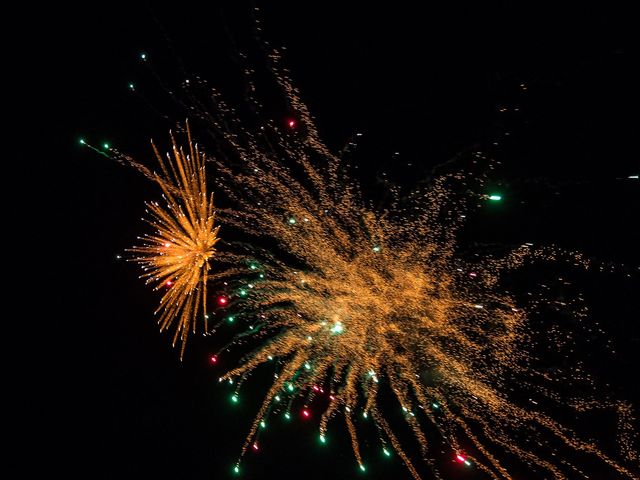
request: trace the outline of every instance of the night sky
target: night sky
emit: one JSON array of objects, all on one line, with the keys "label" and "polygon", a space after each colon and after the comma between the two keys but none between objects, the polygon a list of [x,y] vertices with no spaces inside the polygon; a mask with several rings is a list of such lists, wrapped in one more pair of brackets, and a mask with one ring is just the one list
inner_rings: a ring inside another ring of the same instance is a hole
[{"label": "night sky", "polygon": [[[503,162],[491,179],[506,198],[500,205],[480,213],[467,232],[471,242],[517,245],[527,241],[581,250],[588,256],[623,266],[616,274],[586,274],[580,281],[593,315],[616,342],[616,355],[601,357],[592,352],[580,352],[617,395],[640,405],[636,388],[640,343],[638,266],[640,262],[640,181],[626,178],[640,173],[637,139],[638,52],[633,43],[632,7],[623,2],[559,7],[558,2],[448,2],[417,10],[413,2],[280,2],[263,10],[264,37],[288,48],[285,60],[329,145],[338,150],[356,131],[366,134],[357,163],[365,188],[378,195],[387,178],[405,188],[427,180],[431,169],[456,155],[480,148]],[[60,478],[228,479],[267,380],[256,376],[246,385],[251,401],[231,409],[227,390],[217,384],[220,369],[208,363],[211,346],[205,338],[192,341],[182,364],[167,335],[159,334],[152,314],[158,298],[139,281],[137,266],[115,259],[145,231],[143,201],[160,198],[156,188],[135,172],[77,145],[80,136],[98,144],[107,142],[149,164],[153,161],[149,138],[164,142],[173,122],[184,119],[139,60],[141,51],[150,56],[162,82],[173,88],[181,79],[182,67],[235,94],[237,47],[251,41],[251,3],[231,2],[174,3],[169,7],[111,4],[45,7],[24,17],[28,40],[17,42],[30,68],[26,126],[39,140],[25,146],[32,166],[44,179],[40,204],[48,239],[36,252],[47,257],[37,260],[48,299],[31,326],[38,341],[27,340],[30,360],[20,382],[38,392],[27,397],[25,418],[37,418],[25,439],[33,460],[19,463],[25,479],[41,469]],[[242,478],[360,478],[346,433],[320,451],[315,428],[296,422],[276,429],[263,441],[260,455],[247,454]],[[371,454],[366,479],[410,478],[398,458],[388,462]],[[485,478],[446,464],[442,473],[460,479]],[[131,81],[150,103],[128,91]],[[169,113],[169,122],[154,110]]]}]

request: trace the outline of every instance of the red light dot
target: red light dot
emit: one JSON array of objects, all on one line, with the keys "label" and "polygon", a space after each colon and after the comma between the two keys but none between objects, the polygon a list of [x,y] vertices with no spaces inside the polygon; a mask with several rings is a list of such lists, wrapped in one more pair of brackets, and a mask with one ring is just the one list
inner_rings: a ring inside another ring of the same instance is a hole
[{"label": "red light dot", "polygon": [[228,303],[228,299],[226,297],[222,296],[220,296],[217,301],[220,306],[224,306],[225,305]]},{"label": "red light dot", "polygon": [[459,461],[457,462],[464,463],[466,459],[464,456],[460,455],[456,455],[456,459]]},{"label": "red light dot", "polygon": [[165,283],[165,285],[169,287],[170,286],[174,283],[170,280],[167,280]]},{"label": "red light dot", "polygon": [[308,410],[304,409],[302,412],[303,416],[306,418],[308,418],[310,416],[310,412]]},{"label": "red light dot", "polygon": [[260,450],[259,449],[258,445],[257,443],[253,443],[252,448],[256,451]]},{"label": "red light dot", "polygon": [[336,399],[335,398],[333,395],[329,395],[331,396],[329,397],[332,401]]},{"label": "red light dot", "polygon": [[211,356],[210,359],[211,363],[217,363],[217,357],[215,356]]},{"label": "red light dot", "polygon": [[315,385],[312,387],[314,391],[319,391],[319,387]]},{"label": "red light dot", "polygon": [[289,121],[288,119],[287,125],[291,128],[295,128],[296,124],[296,121],[292,119],[290,119]]}]

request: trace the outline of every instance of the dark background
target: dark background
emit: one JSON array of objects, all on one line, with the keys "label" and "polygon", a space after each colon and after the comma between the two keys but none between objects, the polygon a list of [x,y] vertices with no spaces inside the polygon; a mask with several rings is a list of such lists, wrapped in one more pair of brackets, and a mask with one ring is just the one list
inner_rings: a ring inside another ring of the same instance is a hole
[{"label": "dark background", "polygon": [[[38,284],[45,283],[30,338],[21,389],[31,392],[23,403],[27,413],[15,415],[30,459],[18,463],[25,479],[42,470],[74,478],[227,478],[255,411],[264,381],[256,377],[242,392],[246,400],[233,409],[217,377],[226,365],[210,367],[208,340],[193,341],[182,364],[167,335],[158,334],[152,315],[156,299],[138,280],[135,266],[114,259],[142,233],[143,201],[159,197],[151,185],[132,171],[77,145],[80,136],[98,145],[106,141],[144,161],[152,161],[148,138],[164,141],[171,124],[156,115],[142,99],[127,90],[129,81],[159,109],[166,108],[154,78],[138,59],[143,50],[171,89],[180,79],[180,65],[219,86],[234,89],[235,46],[250,39],[250,4],[243,2],[180,3],[165,7],[111,3],[41,7],[22,14],[23,30],[15,42],[23,60],[30,90],[25,106],[30,132],[27,169],[44,174],[36,222]],[[425,179],[432,167],[476,146],[501,160],[504,166],[492,176],[495,187],[506,195],[504,203],[479,212],[471,237],[477,241],[517,244],[527,241],[580,249],[589,256],[627,266],[615,274],[594,275],[583,282],[593,315],[616,342],[616,355],[592,361],[601,376],[619,396],[639,402],[635,384],[640,339],[638,297],[640,186],[626,176],[638,174],[636,89],[640,86],[632,24],[632,7],[624,3],[566,4],[527,2],[450,2],[417,8],[417,2],[277,2],[263,11],[266,38],[289,49],[284,59],[330,146],[339,148],[357,131],[365,133],[359,168],[370,184],[383,181],[383,172],[405,187]],[[243,464],[243,478],[359,478],[347,437],[335,423],[330,444],[319,450],[316,429],[297,421],[282,426],[275,419],[257,456],[249,453]],[[397,457],[390,462],[378,457],[377,443],[364,440],[369,478],[409,478]],[[473,471],[445,465],[452,478],[477,478]]]}]

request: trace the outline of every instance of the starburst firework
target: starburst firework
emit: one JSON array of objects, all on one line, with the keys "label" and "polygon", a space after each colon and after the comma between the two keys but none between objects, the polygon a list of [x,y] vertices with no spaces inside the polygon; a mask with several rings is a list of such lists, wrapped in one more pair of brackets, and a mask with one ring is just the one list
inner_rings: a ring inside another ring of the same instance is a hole
[{"label": "starburst firework", "polygon": [[[207,196],[202,156],[193,148],[187,157],[173,145],[173,163],[162,164],[162,175],[153,174],[127,157],[120,156],[161,185],[169,207],[149,204],[157,234],[146,237],[146,245],[132,249],[159,289],[173,282],[160,303],[162,328],[177,320],[176,337],[184,342],[199,313],[205,317],[205,331],[210,335],[228,321],[247,326],[244,331],[217,352],[216,358],[234,346],[253,340],[257,347],[235,368],[219,378],[236,385],[232,400],[237,403],[243,381],[262,364],[275,364],[275,378],[260,406],[240,454],[257,447],[260,431],[271,415],[282,413],[288,418],[294,405],[307,418],[318,408],[320,442],[326,442],[329,420],[339,415],[345,420],[359,468],[365,469],[357,432],[358,421],[373,421],[386,455],[395,450],[415,479],[421,476],[378,400],[391,391],[426,460],[439,479],[439,471],[427,455],[440,440],[447,444],[457,462],[476,466],[492,478],[512,478],[511,462],[514,457],[533,471],[560,479],[582,473],[576,460],[555,460],[560,447],[595,458],[622,476],[634,478],[630,465],[638,460],[631,441],[633,435],[631,407],[600,394],[587,374],[578,369],[539,370],[531,318],[542,298],[521,306],[515,295],[504,292],[502,276],[530,261],[568,259],[571,264],[588,265],[579,254],[523,245],[503,257],[462,255],[455,238],[470,203],[501,198],[482,194],[484,178],[480,170],[442,175],[430,185],[384,211],[367,206],[340,155],[334,155],[320,139],[312,117],[287,76],[278,68],[279,54],[270,57],[277,82],[297,120],[287,119],[284,130],[271,120],[243,123],[214,91],[214,111],[197,102],[193,109],[219,140],[220,155],[207,159],[215,169],[215,181],[229,206],[218,211],[221,222],[241,233],[243,243],[228,242],[227,250],[216,254],[219,269],[210,274],[208,262],[217,238],[211,199]],[[576,414],[611,406],[619,413],[622,460],[616,459],[551,417],[538,403],[553,403]],[[208,281],[229,299],[228,312],[210,330],[206,324],[206,285]],[[559,393],[558,385],[587,385],[590,392],[578,400]],[[473,164],[490,163],[481,153],[475,153]],[[556,345],[561,351],[568,335],[566,331]],[[260,102],[251,96],[250,103],[259,112]],[[438,432],[438,439],[430,439],[427,431]],[[584,313],[576,301],[575,315]]]},{"label": "starburst firework", "polygon": [[160,314],[158,321],[163,330],[175,324],[174,344],[180,338],[182,355],[190,329],[196,332],[196,318],[202,315],[207,329],[207,278],[209,270],[209,260],[215,251],[214,246],[218,240],[218,227],[214,225],[213,195],[208,194],[203,159],[197,147],[193,145],[189,134],[189,154],[185,154],[176,144],[172,136],[173,150],[171,155],[167,155],[166,162],[153,146],[162,173],[145,172],[161,187],[166,204],[166,208],[155,202],[148,203],[149,224],[155,229],[155,233],[144,235],[142,245],[129,249],[136,255],[132,260],[141,264],[145,272],[143,276],[158,289],[165,290],[156,313]]}]

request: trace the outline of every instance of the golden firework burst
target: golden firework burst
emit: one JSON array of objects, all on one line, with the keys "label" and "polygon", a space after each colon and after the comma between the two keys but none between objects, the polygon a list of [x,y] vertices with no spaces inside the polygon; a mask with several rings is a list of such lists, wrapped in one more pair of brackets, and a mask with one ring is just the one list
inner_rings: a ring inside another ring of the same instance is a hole
[{"label": "golden firework burst", "polygon": [[158,321],[162,331],[175,324],[174,345],[180,337],[182,357],[190,329],[195,332],[197,317],[202,317],[207,330],[207,279],[209,271],[209,260],[214,254],[219,226],[215,226],[215,215],[212,195],[207,192],[204,158],[193,143],[187,127],[189,154],[178,148],[172,135],[172,152],[164,160],[154,145],[154,152],[161,168],[161,173],[146,172],[161,188],[166,206],[162,206],[157,202],[148,203],[149,223],[156,231],[141,238],[144,244],[129,249],[136,255],[132,260],[140,264],[145,272],[142,276],[158,290],[165,290],[156,313],[160,314]]},{"label": "golden firework burst", "polygon": [[[233,402],[239,402],[242,382],[262,364],[273,364],[277,370],[242,447],[240,458],[249,448],[258,449],[259,435],[271,416],[281,414],[290,419],[292,408],[300,409],[303,418],[319,417],[318,432],[322,444],[329,438],[329,421],[338,415],[344,419],[359,468],[366,470],[357,431],[359,422],[374,423],[385,455],[395,450],[415,479],[421,478],[417,465],[402,444],[381,398],[391,396],[437,478],[441,478],[429,452],[436,448],[427,431],[437,432],[456,462],[478,468],[492,478],[513,478],[513,462],[518,462],[535,475],[563,479],[582,473],[574,458],[557,459],[560,447],[595,459],[616,473],[634,479],[633,417],[629,406],[597,391],[591,378],[578,367],[542,369],[533,353],[537,347],[530,313],[545,297],[522,306],[515,295],[505,292],[501,285],[503,275],[534,259],[555,260],[564,255],[573,264],[587,265],[579,254],[522,245],[503,257],[462,255],[455,237],[471,204],[501,200],[500,195],[486,195],[483,175],[477,171],[443,175],[387,210],[372,209],[363,199],[341,156],[335,154],[322,142],[312,117],[287,76],[278,68],[279,54],[271,55],[275,78],[296,117],[279,125],[271,120],[244,122],[214,92],[216,111],[200,110],[208,102],[198,102],[193,111],[208,122],[225,154],[209,159],[216,170],[215,182],[231,206],[217,211],[222,222],[241,233],[245,244],[228,244],[228,251],[216,253],[221,269],[210,276],[208,262],[217,239],[212,199],[207,195],[203,160],[189,137],[190,156],[173,146],[173,155],[165,164],[156,150],[163,174],[156,174],[121,156],[162,187],[168,206],[149,205],[156,234],[146,236],[144,245],[133,249],[149,281],[166,290],[159,308],[162,329],[177,320],[176,337],[184,343],[199,314],[206,318],[207,280],[226,292],[229,310],[208,334],[227,322],[244,327],[234,341],[219,350],[218,355],[253,339],[257,347],[233,369],[219,378],[234,384]],[[554,418],[545,408],[551,404],[575,415],[613,406],[620,416],[620,458],[611,455]],[[546,338],[560,352],[571,353],[567,332],[557,333],[553,327]],[[591,392],[579,399],[566,397],[560,390],[574,383]],[[474,153],[471,165],[491,163],[480,153]],[[260,102],[252,96],[251,103],[259,111]],[[582,315],[580,301],[574,310]]]}]

